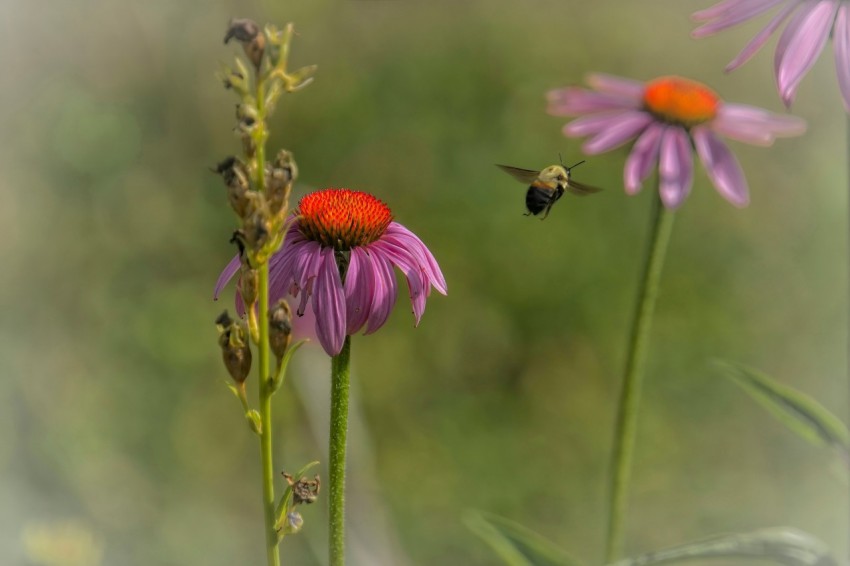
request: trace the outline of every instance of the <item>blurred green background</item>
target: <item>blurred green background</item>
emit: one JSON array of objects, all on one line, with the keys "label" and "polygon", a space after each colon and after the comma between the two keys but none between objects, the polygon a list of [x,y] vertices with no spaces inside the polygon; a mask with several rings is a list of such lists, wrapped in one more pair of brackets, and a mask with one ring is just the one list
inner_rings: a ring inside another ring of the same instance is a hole
[{"label": "blurred green background", "polygon": [[[284,99],[272,122],[271,148],[293,149],[302,173],[296,196],[316,187],[341,186],[371,191],[390,204],[397,219],[420,235],[439,260],[448,281],[449,297],[432,296],[420,328],[413,329],[405,292],[382,331],[353,341],[354,404],[349,511],[353,564],[497,564],[490,552],[461,522],[466,509],[486,510],[518,520],[594,564],[602,560],[606,470],[626,337],[645,240],[651,191],[627,198],[621,184],[625,149],[588,159],[575,176],[609,190],[590,199],[564,199],[545,223],[523,216],[524,189],[494,167],[495,162],[531,168],[580,159],[580,142],[561,136],[564,120],[546,115],[544,93],[597,70],[641,79],[676,73],[707,82],[727,99],[783,111],[772,78],[772,45],[732,76],[721,70],[765,20],[703,41],[690,40],[688,14],[713,2],[500,1],[128,2],[7,1],[0,4],[0,127],[4,135],[0,173],[0,564],[215,565],[260,564],[263,560],[257,447],[224,383],[213,320],[233,296],[211,302],[213,282],[234,250],[226,243],[235,223],[211,165],[240,149],[232,130],[234,97],[213,78],[217,65],[241,51],[221,41],[231,16],[297,26],[292,65],[319,64],[315,84]],[[715,357],[747,362],[812,395],[845,417],[847,145],[845,121],[829,51],[804,81],[793,111],[809,120],[809,133],[767,149],[732,144],[749,178],[753,204],[739,211],[721,199],[698,168],[693,193],[677,215],[652,338],[629,519],[628,551],[638,552],[721,531],[792,524],[847,552],[846,480],[829,452],[806,445],[753,403],[710,365]],[[315,346],[300,355],[287,390],[276,398],[276,465],[289,470],[324,456],[329,361]],[[283,544],[285,564],[324,564],[325,501],[304,511],[306,530]],[[78,562],[42,558],[57,544],[84,546]]]}]

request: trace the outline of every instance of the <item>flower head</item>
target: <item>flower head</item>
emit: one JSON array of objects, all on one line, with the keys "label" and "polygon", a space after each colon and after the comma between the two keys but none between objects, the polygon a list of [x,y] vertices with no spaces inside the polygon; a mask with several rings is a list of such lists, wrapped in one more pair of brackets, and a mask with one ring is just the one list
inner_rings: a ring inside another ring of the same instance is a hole
[{"label": "flower head", "polygon": [[693,14],[692,19],[703,24],[692,32],[692,37],[699,38],[709,36],[759,16],[775,7],[782,6],[767,24],[726,67],[727,71],[734,70],[750,59],[784,23],[788,22],[778,41],[774,59],[774,69],[778,92],[787,107],[792,103],[801,80],[811,68],[831,36],[834,44],[836,71],[846,111],[850,112],[850,3],[846,0],[725,0],[711,7]]},{"label": "flower head", "polygon": [[658,168],[660,197],[667,208],[677,208],[689,194],[693,180],[693,145],[712,182],[723,197],[736,206],[745,206],[749,200],[747,183],[737,160],[720,136],[758,145],[771,145],[776,137],[797,135],[805,131],[805,121],[795,117],[777,115],[756,107],[723,102],[714,91],[700,83],[675,76],[661,77],[645,83],[607,75],[594,74],[587,79],[592,88],[568,87],[548,92],[549,113],[561,116],[581,116],[564,127],[564,134],[573,137],[590,136],[583,146],[583,152],[590,154],[603,153],[636,139],[624,168],[624,186],[628,194],[636,194],[654,169]]},{"label": "flower head", "polygon": [[[432,287],[444,295],[447,291],[446,282],[434,257],[420,239],[405,227],[394,221],[388,206],[372,195],[363,192],[332,188],[314,192],[302,198],[288,228],[284,245],[269,261],[270,279],[269,301],[273,303],[288,294],[301,299],[296,314],[303,316],[309,300],[316,318],[316,335],[328,355],[338,355],[346,335],[354,334],[364,328],[366,335],[376,331],[385,323],[396,300],[398,290],[393,267],[399,268],[407,279],[415,322],[419,323]],[[237,256],[225,267],[215,287],[215,297],[239,269],[240,262]],[[237,296],[237,307],[241,309],[240,300]]]}]

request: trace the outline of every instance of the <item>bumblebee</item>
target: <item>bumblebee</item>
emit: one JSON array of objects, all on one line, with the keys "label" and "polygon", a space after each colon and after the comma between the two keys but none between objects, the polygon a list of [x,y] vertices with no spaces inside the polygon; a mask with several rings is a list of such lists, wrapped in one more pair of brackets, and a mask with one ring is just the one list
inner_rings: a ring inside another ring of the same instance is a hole
[{"label": "bumblebee", "polygon": [[551,165],[540,171],[531,170],[503,165],[496,165],[502,170],[509,174],[517,180],[528,185],[526,200],[527,216],[543,214],[541,221],[547,217],[555,203],[562,197],[565,192],[580,196],[584,196],[598,192],[602,189],[577,182],[571,179],[571,170],[585,161],[581,161],[568,168],[562,165]]}]

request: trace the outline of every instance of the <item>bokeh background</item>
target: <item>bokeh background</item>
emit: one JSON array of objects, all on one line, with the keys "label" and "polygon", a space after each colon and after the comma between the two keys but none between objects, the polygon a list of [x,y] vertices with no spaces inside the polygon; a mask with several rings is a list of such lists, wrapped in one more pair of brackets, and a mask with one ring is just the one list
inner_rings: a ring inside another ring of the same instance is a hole
[{"label": "bokeh background", "polygon": [[[0,563],[65,565],[240,565],[263,563],[257,446],[224,382],[213,319],[233,298],[212,302],[213,281],[234,250],[226,243],[235,224],[219,181],[207,168],[240,148],[232,132],[234,98],[213,77],[218,64],[241,51],[221,42],[228,20],[235,16],[276,23],[297,22],[292,64],[319,64],[315,84],[285,99],[272,121],[271,148],[293,149],[301,171],[296,197],[313,188],[343,186],[374,192],[432,248],[448,280],[449,296],[433,296],[419,329],[401,301],[384,329],[353,341],[354,406],[349,514],[353,564],[498,564],[488,548],[462,524],[465,511],[477,508],[512,518],[544,534],[590,564],[602,561],[606,471],[626,338],[646,236],[651,193],[626,197],[621,180],[626,149],[590,158],[576,178],[609,189],[589,199],[563,199],[545,223],[523,216],[524,189],[492,166],[502,162],[532,169],[581,158],[580,143],[559,133],[564,120],[546,115],[544,93],[598,70],[640,79],[675,73],[706,81],[727,99],[784,111],[772,83],[772,45],[732,76],[721,71],[763,21],[700,42],[689,38],[689,14],[712,1],[591,2],[543,0],[237,2],[152,0],[148,2],[7,0],[0,4],[0,191]],[[847,482],[834,457],[789,433],[712,367],[714,357],[749,363],[814,396],[845,417],[847,128],[828,51],[803,83],[793,111],[809,120],[809,133],[765,149],[733,144],[750,182],[753,204],[739,211],[722,200],[699,169],[692,194],[678,214],[653,331],[628,527],[628,551],[648,550],[721,531],[790,524],[818,536],[841,554],[847,553]],[[276,397],[276,464],[290,471],[325,454],[329,360],[315,347],[300,353],[287,389]],[[286,564],[324,565],[325,500],[305,511],[305,532],[283,544]]]}]

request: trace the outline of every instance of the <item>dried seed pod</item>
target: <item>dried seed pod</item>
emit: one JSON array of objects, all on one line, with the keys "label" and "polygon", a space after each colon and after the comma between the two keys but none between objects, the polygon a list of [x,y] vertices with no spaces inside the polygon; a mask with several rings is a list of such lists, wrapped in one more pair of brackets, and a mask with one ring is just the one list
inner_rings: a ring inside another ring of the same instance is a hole
[{"label": "dried seed pod", "polygon": [[271,349],[276,358],[279,365],[290,343],[292,330],[291,323],[291,310],[288,304],[285,300],[281,299],[269,312],[269,341]]},{"label": "dried seed pod", "polygon": [[241,43],[247,57],[258,71],[261,65],[266,43],[266,38],[257,23],[249,19],[237,19],[231,21],[224,38],[224,43],[227,44],[231,39],[235,39]]},{"label": "dried seed pod", "polygon": [[250,372],[252,361],[252,354],[248,344],[247,331],[242,322],[232,320],[226,310],[215,320],[220,333],[218,342],[222,350],[222,357],[225,366],[234,381],[241,384],[246,380]]}]

